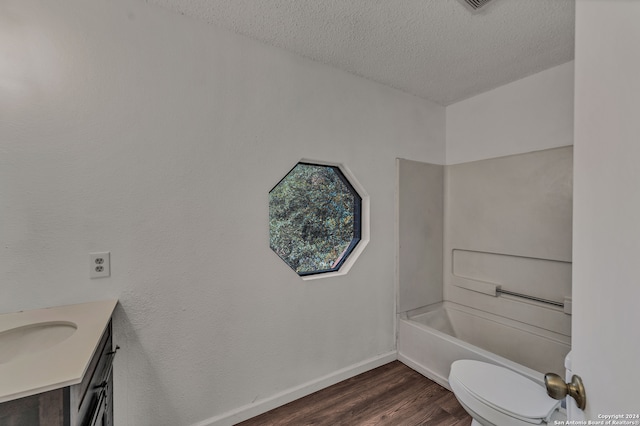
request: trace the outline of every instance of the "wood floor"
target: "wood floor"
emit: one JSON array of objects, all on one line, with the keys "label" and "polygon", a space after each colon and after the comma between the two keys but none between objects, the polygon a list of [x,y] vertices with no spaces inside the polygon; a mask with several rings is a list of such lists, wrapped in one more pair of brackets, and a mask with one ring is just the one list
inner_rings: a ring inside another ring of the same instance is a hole
[{"label": "wood floor", "polygon": [[470,426],[471,419],[458,402],[453,394],[441,386],[426,378],[398,361],[395,361],[342,382],[238,424],[237,426],[260,426],[275,425],[354,426],[363,425],[404,426]]}]

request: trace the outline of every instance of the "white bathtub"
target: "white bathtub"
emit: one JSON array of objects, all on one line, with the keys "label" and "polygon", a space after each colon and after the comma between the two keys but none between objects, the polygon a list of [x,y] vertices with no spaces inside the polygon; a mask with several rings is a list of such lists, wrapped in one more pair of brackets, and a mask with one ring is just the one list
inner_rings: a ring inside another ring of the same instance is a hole
[{"label": "white bathtub", "polygon": [[445,387],[450,388],[447,380],[451,363],[459,359],[473,359],[488,362],[511,369],[542,384],[544,372],[554,372],[564,377],[564,359],[570,348],[570,337],[450,302],[444,302],[399,315],[398,328],[398,358],[402,362]]}]

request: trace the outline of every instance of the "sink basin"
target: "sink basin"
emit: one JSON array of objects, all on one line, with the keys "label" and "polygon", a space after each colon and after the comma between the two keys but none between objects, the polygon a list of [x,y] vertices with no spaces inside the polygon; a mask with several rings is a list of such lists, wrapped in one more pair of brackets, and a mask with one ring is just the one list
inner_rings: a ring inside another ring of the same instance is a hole
[{"label": "sink basin", "polygon": [[6,363],[17,357],[37,353],[52,347],[62,342],[71,336],[77,329],[77,325],[72,322],[56,321],[36,323],[14,328],[0,332],[0,364]]},{"label": "sink basin", "polygon": [[110,321],[117,303],[115,299],[105,300],[19,311],[0,314],[0,404],[6,402],[52,390],[81,383],[89,364]]}]

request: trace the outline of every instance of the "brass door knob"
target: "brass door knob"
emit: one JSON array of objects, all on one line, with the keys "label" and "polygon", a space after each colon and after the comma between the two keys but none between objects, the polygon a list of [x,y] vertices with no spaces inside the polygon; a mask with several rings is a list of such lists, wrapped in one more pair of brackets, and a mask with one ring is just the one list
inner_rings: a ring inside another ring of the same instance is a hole
[{"label": "brass door knob", "polygon": [[586,406],[586,395],[584,386],[580,377],[573,374],[571,383],[565,383],[563,379],[559,375],[552,373],[546,373],[544,379],[546,388],[549,396],[554,399],[560,400],[564,398],[568,395],[574,399],[581,410],[584,410]]}]

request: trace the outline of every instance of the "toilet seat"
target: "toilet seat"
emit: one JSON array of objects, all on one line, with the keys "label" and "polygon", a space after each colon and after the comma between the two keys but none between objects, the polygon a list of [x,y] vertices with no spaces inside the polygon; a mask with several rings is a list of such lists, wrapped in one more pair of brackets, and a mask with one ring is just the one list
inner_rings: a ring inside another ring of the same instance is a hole
[{"label": "toilet seat", "polygon": [[459,360],[452,363],[449,382],[456,395],[463,405],[483,411],[491,417],[490,411],[494,410],[503,415],[531,424],[539,424],[544,421],[548,421],[557,409],[561,402],[549,397],[542,386],[523,376],[505,368],[474,360]]}]

